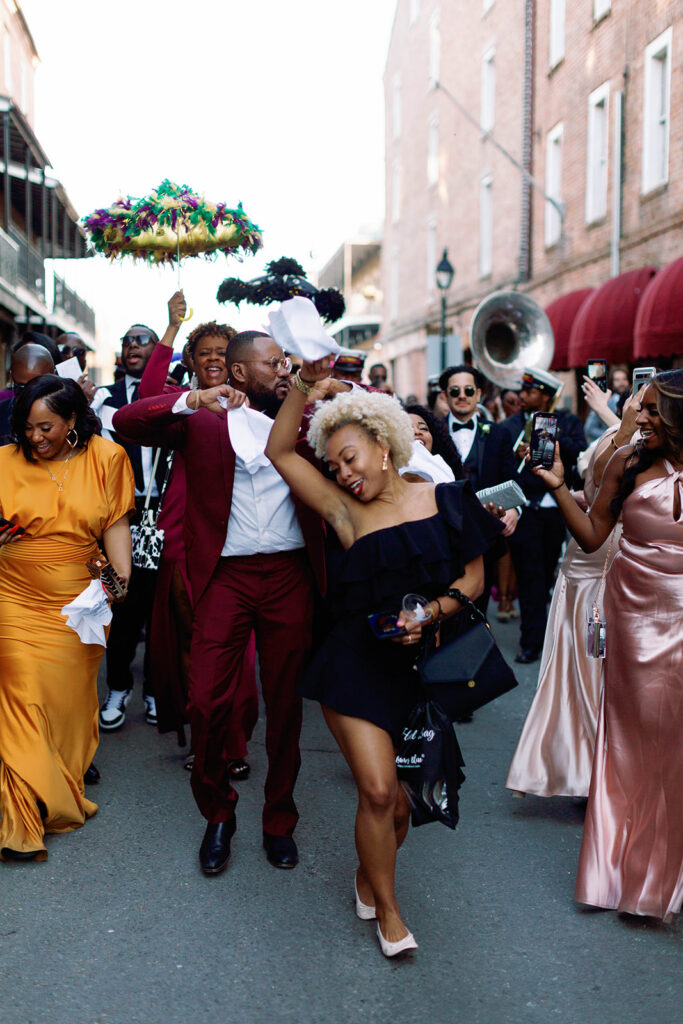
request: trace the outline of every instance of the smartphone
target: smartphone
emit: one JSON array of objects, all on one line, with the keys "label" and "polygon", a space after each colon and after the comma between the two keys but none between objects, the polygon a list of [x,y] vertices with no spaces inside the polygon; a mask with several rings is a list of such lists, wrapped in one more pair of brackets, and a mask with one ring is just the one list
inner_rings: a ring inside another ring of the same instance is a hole
[{"label": "smartphone", "polygon": [[8,530],[9,534],[19,537],[22,537],[26,535],[26,531],[22,526],[4,518],[0,517],[0,533],[4,533]]},{"label": "smartphone", "polygon": [[554,460],[555,445],[557,438],[557,418],[554,414],[537,412],[533,416],[530,446],[530,466],[551,470]]},{"label": "smartphone", "polygon": [[403,627],[397,627],[398,615],[386,612],[372,614],[367,617],[372,630],[378,638],[391,638],[404,635],[406,631]]},{"label": "smartphone", "polygon": [[587,377],[591,380],[605,393],[608,387],[608,372],[606,359],[595,359],[587,361]]},{"label": "smartphone", "polygon": [[650,379],[656,375],[656,367],[640,367],[633,370],[633,386],[632,393],[635,395]]}]

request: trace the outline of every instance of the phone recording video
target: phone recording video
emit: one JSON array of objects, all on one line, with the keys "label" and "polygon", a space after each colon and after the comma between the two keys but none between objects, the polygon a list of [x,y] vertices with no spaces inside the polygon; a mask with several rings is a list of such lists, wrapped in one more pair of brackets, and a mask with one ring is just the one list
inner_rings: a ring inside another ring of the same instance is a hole
[{"label": "phone recording video", "polygon": [[554,460],[555,445],[557,437],[557,418],[554,414],[536,412],[533,416],[530,446],[530,466],[551,470]]},{"label": "phone recording video", "polygon": [[608,387],[608,370],[606,360],[600,359],[596,359],[587,361],[587,377],[591,380],[605,393]]}]

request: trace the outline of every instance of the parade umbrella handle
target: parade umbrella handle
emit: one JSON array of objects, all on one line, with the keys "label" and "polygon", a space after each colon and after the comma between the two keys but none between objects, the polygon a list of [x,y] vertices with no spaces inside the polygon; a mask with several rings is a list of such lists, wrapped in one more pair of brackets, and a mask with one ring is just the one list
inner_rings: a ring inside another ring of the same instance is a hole
[{"label": "parade umbrella handle", "polygon": [[[177,231],[177,290],[181,291],[180,268],[180,241],[179,228]],[[186,316],[178,318],[181,323],[189,321],[193,316],[194,311],[192,306],[190,307],[189,312]]]}]

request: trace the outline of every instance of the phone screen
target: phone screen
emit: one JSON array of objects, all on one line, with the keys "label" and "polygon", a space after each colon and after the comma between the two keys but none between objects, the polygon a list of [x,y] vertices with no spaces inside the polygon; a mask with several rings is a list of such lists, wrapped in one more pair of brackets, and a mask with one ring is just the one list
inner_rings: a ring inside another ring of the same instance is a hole
[{"label": "phone screen", "polygon": [[587,363],[587,376],[605,392],[607,391],[607,362],[604,360],[589,360]]},{"label": "phone screen", "polygon": [[535,413],[533,419],[530,446],[530,466],[551,469],[553,464],[554,458],[555,443],[557,438],[557,418],[554,414],[546,413]]},{"label": "phone screen", "polygon": [[382,638],[391,638],[405,634],[405,628],[397,626],[398,616],[391,613],[386,612],[373,614],[368,616],[368,620],[371,628],[377,637]]}]

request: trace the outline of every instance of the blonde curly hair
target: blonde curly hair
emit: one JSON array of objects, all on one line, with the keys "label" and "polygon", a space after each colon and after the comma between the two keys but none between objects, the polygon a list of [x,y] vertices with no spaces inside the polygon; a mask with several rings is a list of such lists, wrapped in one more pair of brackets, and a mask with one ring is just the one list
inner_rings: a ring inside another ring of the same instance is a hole
[{"label": "blonde curly hair", "polygon": [[308,430],[307,439],[318,458],[326,458],[327,443],[334,432],[348,425],[358,426],[371,438],[384,447],[388,447],[394,467],[399,469],[408,464],[411,458],[414,435],[411,421],[395,397],[384,394],[355,389],[338,395],[330,401],[318,402]]}]

